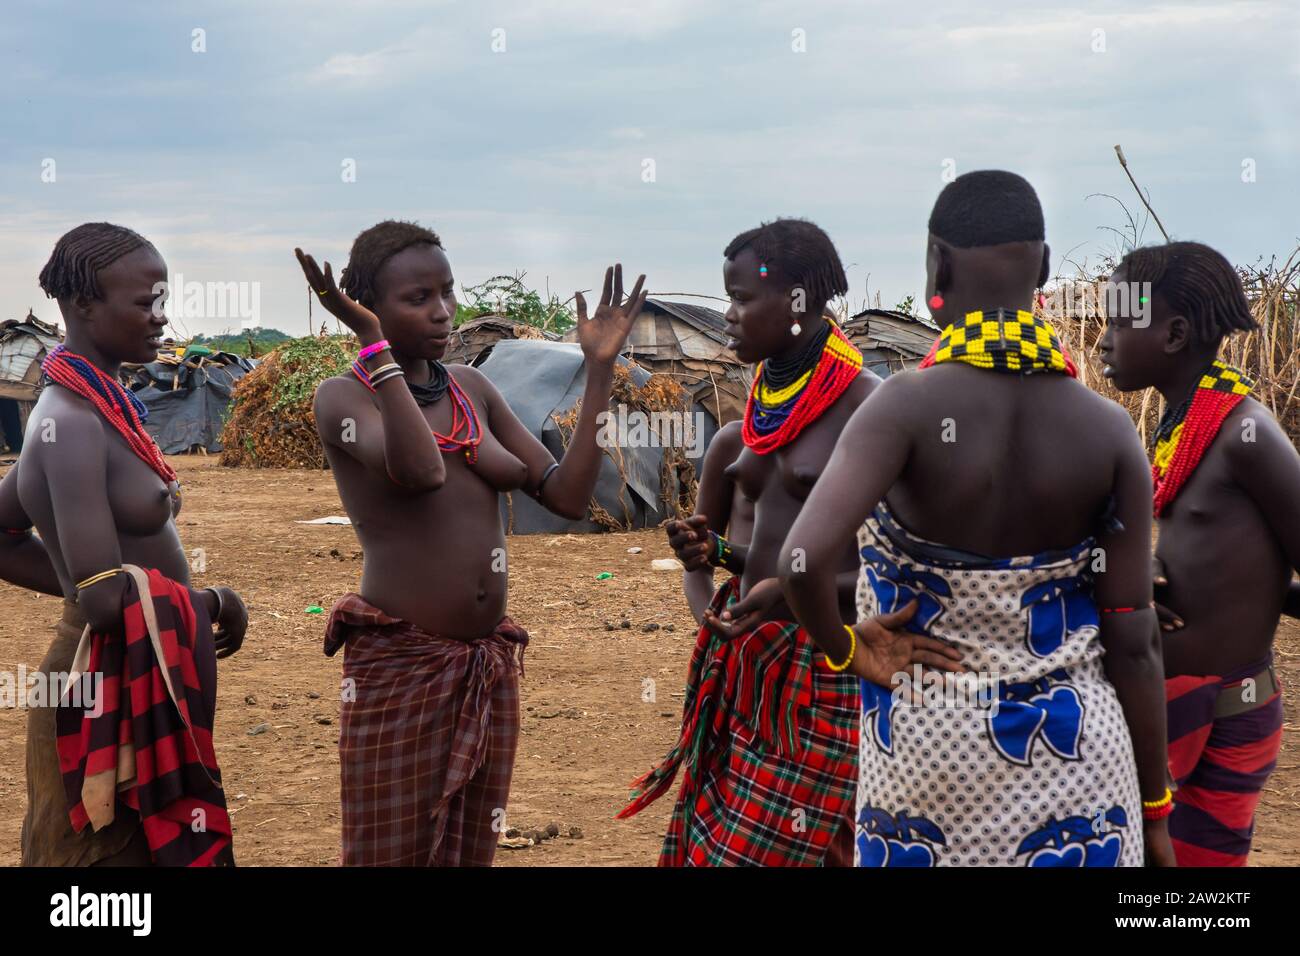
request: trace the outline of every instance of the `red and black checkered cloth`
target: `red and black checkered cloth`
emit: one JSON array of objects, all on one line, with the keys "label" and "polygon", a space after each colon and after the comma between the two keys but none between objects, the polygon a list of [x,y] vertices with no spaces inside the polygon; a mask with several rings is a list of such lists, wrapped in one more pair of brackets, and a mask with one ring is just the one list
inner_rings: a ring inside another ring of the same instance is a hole
[{"label": "red and black checkered cloth", "polygon": [[[678,769],[684,765],[684,776],[659,861],[659,866],[813,866],[825,864],[837,832],[851,823],[856,790],[860,703],[857,678],[830,671],[807,633],[793,622],[765,622],[743,636],[724,642],[702,625],[690,666],[680,741],[660,765],[633,783],[634,796],[617,818],[631,817],[669,790]],[[733,577],[716,592],[710,607],[718,615],[737,601],[740,582]]]},{"label": "red and black checkered cloth", "polygon": [[345,647],[340,743],[343,865],[382,866],[487,866],[493,860],[504,819],[519,732],[519,677],[528,634],[505,616],[490,635],[470,642],[433,635],[406,621],[389,616],[357,594],[348,594],[334,603],[325,636],[326,655]]},{"label": "red and black checkered cloth", "polygon": [[[214,688],[202,688],[195,659],[200,634],[210,635],[211,626],[204,603],[193,600],[190,589],[155,570],[146,570],[147,590],[143,592],[130,572],[123,600],[123,624],[121,634],[90,633],[86,676],[101,675],[102,713],[92,714],[98,701],[89,692],[77,700],[66,693],[56,712],[57,746],[73,830],[81,833],[91,820],[82,793],[117,789],[116,801],[138,811],[154,863],[169,866],[207,866],[229,861],[231,826],[212,742]],[[151,639],[143,605],[150,602],[157,620],[157,634]]]}]

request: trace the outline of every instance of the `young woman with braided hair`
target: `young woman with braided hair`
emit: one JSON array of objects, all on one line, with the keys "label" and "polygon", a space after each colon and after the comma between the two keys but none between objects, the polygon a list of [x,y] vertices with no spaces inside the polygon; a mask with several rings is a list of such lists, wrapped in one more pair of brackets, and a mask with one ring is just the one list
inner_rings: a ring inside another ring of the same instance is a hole
[{"label": "young woman with braided hair", "polygon": [[601,301],[589,319],[584,296],[577,294],[578,335],[585,362],[586,385],[576,430],[560,462],[523,426],[489,378],[467,365],[442,365],[457,307],[451,266],[437,234],[412,223],[387,221],[358,235],[338,289],[327,261],[322,272],[312,257],[296,251],[308,281],[326,308],[356,333],[363,348],[350,373],[321,383],[315,397],[316,424],[343,502],[365,551],[360,593],[345,595],[333,606],[325,638],[327,655],[344,648],[344,693],[341,711],[342,861],[345,865],[490,865],[505,811],[519,730],[518,675],[527,634],[506,616],[505,540],[498,495],[520,488],[557,514],[576,520],[585,514],[601,466],[595,416],[609,405],[615,361],[645,300],[642,275],[625,299],[621,265],[607,269]]},{"label": "young woman with braided hair", "polygon": [[[776,574],[783,541],[831,454],[844,424],[880,381],[862,366],[862,357],[824,311],[827,302],[849,288],[839,256],[826,233],[810,221],[780,219],[739,234],[724,250],[723,278],[731,304],[725,315],[731,348],[742,362],[759,364],[733,460],[721,468],[707,462],[696,515],[668,526],[671,545],[690,572],[708,562],[732,573],[705,610],[689,670],[682,729],[676,746],[660,765],[635,782],[633,800],[618,816],[630,817],[667,792],[680,768],[684,775],[659,860],[661,866],[760,865],[846,865],[850,857],[859,713],[856,677],[820,656],[785,604]],[[901,615],[861,638],[873,647],[888,639],[898,668],[928,659],[950,669],[960,665],[937,654],[939,643],[890,632],[907,618]],[[754,507],[746,545],[720,539],[733,497],[732,482]],[[843,587],[838,596],[846,615],[851,610],[858,558],[847,545],[838,554]]]},{"label": "young woman with braided hair", "polygon": [[1177,786],[1169,828],[1176,857],[1181,866],[1245,866],[1250,850],[1255,811],[1280,749],[1283,719],[1280,689],[1273,667],[1272,645],[1281,613],[1300,616],[1294,571],[1300,568],[1300,455],[1268,410],[1251,396],[1252,381],[1216,357],[1225,336],[1256,329],[1239,276],[1222,254],[1198,242],[1177,242],[1136,249],[1122,260],[1112,277],[1111,309],[1100,349],[1106,377],[1122,391],[1156,388],[1167,404],[1153,441],[1154,512],[1159,530],[1155,570],[1157,610],[1162,620],[1170,773]]},{"label": "young woman with braided hair", "polygon": [[[211,741],[217,658],[235,653],[243,642],[248,613],[230,588],[189,589],[189,566],[174,523],[182,503],[175,474],[143,427],[146,410],[117,380],[121,363],[155,361],[167,321],[159,299],[168,269],[155,248],[137,232],[107,223],[88,223],[63,235],[39,278],[43,290],[57,300],[67,329],[66,340],[44,360],[46,384],[28,422],[29,435],[19,460],[0,485],[0,577],[30,589],[65,597],[64,615],[41,669],[45,676],[79,670],[130,689],[120,701],[85,701],[89,710],[60,705],[30,709],[27,745],[28,806],[22,834],[23,865],[231,864],[230,827]],[[168,682],[151,648],[162,647],[173,668]],[[118,754],[119,731],[133,741],[129,752]],[[77,769],[60,774],[60,759]],[[192,827],[200,810],[204,827]]]}]

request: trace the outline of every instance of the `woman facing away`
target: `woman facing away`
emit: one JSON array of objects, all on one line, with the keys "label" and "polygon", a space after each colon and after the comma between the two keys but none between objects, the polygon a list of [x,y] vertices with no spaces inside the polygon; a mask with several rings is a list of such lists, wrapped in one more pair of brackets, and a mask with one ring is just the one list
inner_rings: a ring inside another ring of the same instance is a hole
[{"label": "woman facing away", "polygon": [[[35,866],[233,863],[230,826],[211,740],[216,688],[216,658],[236,653],[244,638],[248,615],[239,597],[227,587],[190,590],[189,566],[174,522],[182,504],[176,475],[142,426],[148,412],[117,380],[121,363],[155,361],[167,320],[160,305],[168,268],[154,246],[134,231],[107,223],[86,223],[61,236],[39,279],[44,292],[57,299],[68,334],[42,365],[47,382],[30,416],[23,452],[0,486],[0,577],[26,588],[65,597],[63,616],[39,672],[49,681],[77,670],[121,683],[121,700],[85,701],[85,711],[55,705],[31,707],[28,718],[27,755],[28,805],[22,833],[22,863]],[[166,650],[170,682],[147,647],[152,635]]]},{"label": "woman facing away", "polygon": [[365,552],[360,593],[345,595],[333,607],[325,638],[326,654],[345,648],[341,714],[342,862],[346,865],[490,865],[504,818],[519,729],[518,673],[528,635],[506,616],[506,551],[498,495],[521,489],[555,513],[576,520],[584,515],[600,469],[596,415],[608,407],[616,358],[644,302],[643,275],[625,300],[621,265],[607,269],[601,301],[590,319],[583,295],[576,295],[578,330],[587,378],[577,428],[560,463],[516,417],[494,385],[477,368],[442,364],[456,311],[453,270],[436,233],[412,223],[386,221],[357,235],[338,289],[331,268],[296,250],[305,275],[327,309],[356,333],[363,348],[350,373],[321,382],[314,401],[316,424],[342,500]]},{"label": "woman facing away", "polygon": [[[1011,172],[981,171],[960,176],[943,190],[930,217],[926,267],[931,310],[944,330],[920,370],[892,375],[855,414],[784,544],[780,576],[796,616],[829,657],[863,678],[855,853],[860,866],[990,865],[1095,866],[1171,865],[1163,687],[1150,568],[1151,484],[1144,452],[1126,411],[1079,384],[1052,327],[1032,314],[1033,294],[1049,274],[1041,207],[1031,185]],[[968,673],[937,686],[880,661],[883,644],[865,645],[858,632],[881,627],[882,618],[961,650]],[[860,561],[857,628],[848,628],[837,607],[835,580],[841,550],[856,532]]]}]

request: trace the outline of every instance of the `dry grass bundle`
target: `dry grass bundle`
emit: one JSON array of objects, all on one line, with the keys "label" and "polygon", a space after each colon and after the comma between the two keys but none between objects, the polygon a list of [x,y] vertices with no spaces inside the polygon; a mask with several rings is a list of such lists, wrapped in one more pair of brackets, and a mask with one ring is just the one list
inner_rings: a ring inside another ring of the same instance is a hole
[{"label": "dry grass bundle", "polygon": [[[1274,259],[1265,265],[1238,269],[1259,329],[1246,335],[1234,335],[1226,340],[1219,356],[1255,379],[1254,397],[1270,410],[1294,442],[1300,442],[1300,247],[1280,264]],[[1103,376],[1098,351],[1105,324],[1104,287],[1106,273],[1063,280],[1045,294],[1046,304],[1035,310],[1052,322],[1079,368],[1081,382],[1126,407],[1145,441],[1149,440],[1163,411],[1163,399],[1153,390],[1121,394]]]},{"label": "dry grass bundle", "polygon": [[223,448],[221,463],[227,467],[327,467],[325,455],[317,434],[312,406],[316,386],[324,379],[347,371],[358,344],[352,337],[322,336],[293,340],[275,349],[236,384],[222,436]]}]

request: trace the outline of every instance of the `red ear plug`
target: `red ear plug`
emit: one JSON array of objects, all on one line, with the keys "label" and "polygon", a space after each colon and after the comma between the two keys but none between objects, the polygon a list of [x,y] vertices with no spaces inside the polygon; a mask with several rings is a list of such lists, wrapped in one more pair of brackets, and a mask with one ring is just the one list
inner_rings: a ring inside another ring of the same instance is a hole
[{"label": "red ear plug", "polygon": [[941,295],[935,294],[928,300],[929,307],[933,310],[939,310],[944,304],[944,300]]}]

